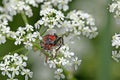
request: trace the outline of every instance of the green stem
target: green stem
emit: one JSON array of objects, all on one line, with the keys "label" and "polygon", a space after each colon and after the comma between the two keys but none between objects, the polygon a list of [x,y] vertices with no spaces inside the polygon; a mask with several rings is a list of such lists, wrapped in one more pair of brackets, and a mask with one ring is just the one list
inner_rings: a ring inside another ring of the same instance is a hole
[{"label": "green stem", "polygon": [[[24,50],[26,48],[23,47],[21,48],[20,48],[14,51],[9,53],[9,54],[13,54]],[[0,60],[4,60],[3,59],[4,56],[1,56],[0,59]]]},{"label": "green stem", "polygon": [[36,44],[32,45],[36,47],[41,51],[42,51],[44,55],[49,56],[49,54],[42,49],[40,45]]},{"label": "green stem", "polygon": [[41,33],[41,29],[42,30],[44,26],[41,26],[39,30],[40,34]]},{"label": "green stem", "polygon": [[66,70],[63,66],[59,65],[58,65],[55,67],[63,69],[63,73],[65,74],[67,80],[78,80],[74,77],[73,73],[73,70]]},{"label": "green stem", "polygon": [[[111,80],[111,71],[110,73],[111,69],[110,70],[111,66],[110,68],[111,64],[111,54],[112,50],[111,45],[111,26],[112,28],[111,23],[111,16],[109,12],[109,10],[106,9],[108,8],[108,4],[104,9],[105,9],[108,11],[106,11],[106,17],[107,15],[106,20],[104,19],[102,19],[106,21],[106,24],[103,28],[99,33],[101,33],[99,37],[100,37],[100,41],[99,46],[100,44],[99,49],[100,50],[99,53],[101,53],[97,56],[99,56],[98,60],[99,58],[98,64],[99,62],[98,67],[98,72],[97,79],[95,80]],[[112,3],[111,2],[112,0],[108,0],[106,4]]]},{"label": "green stem", "polygon": [[68,80],[76,80],[76,78],[74,76],[72,71],[70,71],[66,73],[67,79]]},{"label": "green stem", "polygon": [[7,39],[11,40],[15,40],[13,38],[7,37]]},{"label": "green stem", "polygon": [[26,51],[25,56],[27,56],[29,52],[27,49],[27,53]]},{"label": "green stem", "polygon": [[23,20],[25,24],[28,24],[28,21],[26,16],[23,10],[21,13],[21,15]]},{"label": "green stem", "polygon": [[41,34],[41,36],[45,34],[45,33],[48,29],[48,28],[44,30]]},{"label": "green stem", "polygon": [[[68,80],[76,80],[76,79],[73,74],[73,71],[72,70],[70,71],[67,70],[62,67],[60,68],[62,68],[67,79]],[[58,66],[58,68],[59,68],[59,67]]]},{"label": "green stem", "polygon": [[9,53],[12,54],[25,50],[24,49],[26,48],[23,47],[21,48],[20,48],[12,52]]}]

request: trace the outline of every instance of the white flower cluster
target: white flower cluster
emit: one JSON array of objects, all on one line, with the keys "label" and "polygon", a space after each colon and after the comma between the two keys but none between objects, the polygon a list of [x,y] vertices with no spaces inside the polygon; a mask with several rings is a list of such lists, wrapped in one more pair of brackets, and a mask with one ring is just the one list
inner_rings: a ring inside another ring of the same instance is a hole
[{"label": "white flower cluster", "polygon": [[56,58],[52,59],[54,58],[49,58],[47,62],[48,65],[49,63],[49,67],[52,68],[57,69],[55,72],[55,78],[59,80],[62,78],[66,78],[65,77],[63,73],[63,68],[62,70],[63,67],[67,70],[69,71],[74,65],[75,69],[76,70],[77,70],[79,65],[81,64],[81,60],[78,59],[78,57],[75,57],[74,53],[69,51],[70,50],[68,46],[64,45],[66,46],[62,46],[59,51],[60,52],[56,53],[53,51],[52,55],[53,53],[53,55],[58,54]]},{"label": "white flower cluster", "polygon": [[120,56],[120,50],[119,52],[115,50],[116,51],[112,51],[112,58],[117,62],[119,62]]},{"label": "white flower cluster", "polygon": [[63,69],[59,68],[55,71],[55,76],[54,77],[58,80],[62,79],[60,78],[64,79],[65,77],[65,75],[63,73]]},{"label": "white flower cluster", "polygon": [[115,18],[119,18],[120,16],[120,0],[113,0],[112,4],[110,5],[109,12],[113,13]]},{"label": "white flower cluster", "polygon": [[112,38],[112,46],[116,48],[120,47],[120,34],[115,34]]},{"label": "white flower cluster", "polygon": [[112,38],[112,46],[115,47],[116,50],[112,51],[112,57],[115,61],[119,62],[120,54],[120,50],[119,53],[117,49],[120,47],[120,34],[115,34]]},{"label": "white flower cluster", "polygon": [[33,7],[38,7],[38,3],[40,3],[44,1],[42,0],[3,0],[3,5],[5,6],[0,8],[2,8],[2,12],[7,14],[11,16],[13,16],[17,14],[17,13],[21,13],[23,10],[28,17],[34,16],[33,15],[32,10],[30,5],[35,6]]},{"label": "white flower cluster", "polygon": [[65,26],[66,30],[66,31],[71,32],[72,32],[76,35],[81,35],[82,33],[82,35],[87,37],[91,39],[91,38],[95,38],[98,34],[97,29],[95,25],[95,21],[93,17],[87,13],[84,12],[79,10],[78,11],[74,10],[75,11],[70,11],[72,12],[68,13],[67,18],[71,20],[67,21],[65,21],[63,25]]},{"label": "white flower cluster", "polygon": [[0,7],[0,14],[1,12],[0,16],[0,20],[5,21],[12,21],[13,19],[13,17],[8,14],[4,13],[4,8]]},{"label": "white flower cluster", "polygon": [[0,44],[7,42],[6,41],[6,36],[5,38],[6,33],[10,32],[9,31],[9,27],[6,27],[7,23],[8,22],[2,21],[0,21]]},{"label": "white flower cluster", "polygon": [[35,24],[35,27],[39,29],[41,25],[42,26],[46,27],[46,26],[50,28],[58,27],[62,27],[59,25],[61,25],[63,20],[64,20],[64,14],[60,11],[58,11],[54,9],[46,8],[48,9],[42,10],[40,12],[41,19]]},{"label": "white flower cluster", "polygon": [[41,8],[43,9],[50,8],[58,8],[60,10],[67,11],[69,8],[68,3],[72,1],[73,0],[45,0],[45,2],[43,4]]},{"label": "white flower cluster", "polygon": [[17,77],[17,76],[22,75],[20,76],[25,76],[25,80],[29,80],[27,79],[32,78],[33,74],[34,73],[29,70],[30,69],[25,68],[27,67],[27,63],[26,62],[28,59],[29,58],[23,55],[20,55],[16,53],[13,54],[15,55],[7,55],[3,57],[3,61],[0,62],[0,71],[1,71],[3,76],[7,76],[8,79],[6,80],[18,80]]},{"label": "white flower cluster", "polygon": [[6,38],[15,38],[16,36],[15,37],[15,32],[10,31],[10,27],[8,26],[8,22],[5,20],[0,20],[0,44],[4,44],[6,42]]},{"label": "white flower cluster", "polygon": [[23,43],[25,46],[25,48],[30,49],[32,49],[33,43],[34,42],[36,42],[36,40],[40,40],[43,38],[39,35],[41,34],[37,31],[32,32],[33,30],[33,26],[32,26],[28,24],[26,24],[26,27],[19,27],[17,31],[16,32],[15,45],[20,45],[23,41]]},{"label": "white flower cluster", "polygon": [[37,31],[34,31],[33,26],[32,26],[28,24],[27,23],[25,27],[19,27],[16,32],[12,31],[10,31],[10,27],[6,25],[8,25],[8,22],[4,20],[5,21],[0,21],[0,44],[2,44],[6,42],[6,38],[14,39],[15,40],[14,44],[17,45],[24,44],[26,49],[32,49],[33,44],[36,40],[40,40],[43,38],[39,35],[41,34]]},{"label": "white flower cluster", "polygon": [[[112,38],[112,46],[115,47],[116,50],[113,50],[112,53],[112,58],[117,62],[119,62],[120,56],[120,51],[118,49],[120,46],[120,34],[115,34]],[[114,15],[114,16],[118,22],[119,25],[120,15],[120,0],[113,0],[112,4],[110,5],[109,12],[113,13]]]},{"label": "white flower cluster", "polygon": [[52,28],[60,28],[64,31],[61,32],[64,34],[68,34],[70,33],[78,36],[81,35],[88,37],[89,39],[94,38],[98,35],[97,28],[95,24],[95,21],[93,17],[89,14],[79,10],[77,11],[75,10],[70,12],[70,14],[69,12],[67,16],[63,16],[65,15],[60,11],[58,11],[54,9],[46,8],[48,9],[42,10],[40,12],[41,19],[36,22],[35,25],[36,29],[38,29],[43,26],[45,27]]},{"label": "white flower cluster", "polygon": [[68,4],[68,3],[72,1],[73,0],[4,0],[2,1],[3,5],[4,6],[0,6],[0,14],[1,12],[0,17],[0,21],[2,19],[3,21],[3,19],[7,20],[12,21],[13,16],[19,13],[20,13],[24,12],[28,17],[32,17],[33,15],[32,9],[31,6],[36,7],[38,7],[41,2],[41,9],[43,9],[43,10],[47,8],[55,8],[53,7],[57,8],[56,7],[60,10],[67,11],[69,9]]}]

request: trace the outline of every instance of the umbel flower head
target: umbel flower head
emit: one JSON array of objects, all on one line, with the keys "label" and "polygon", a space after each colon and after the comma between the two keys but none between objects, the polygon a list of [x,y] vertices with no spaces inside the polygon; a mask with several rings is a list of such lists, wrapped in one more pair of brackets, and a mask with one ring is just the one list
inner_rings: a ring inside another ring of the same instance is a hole
[{"label": "umbel flower head", "polygon": [[54,9],[46,8],[48,9],[42,10],[40,11],[40,15],[42,18],[37,22],[36,27],[36,28],[40,28],[39,24],[40,25],[41,25],[45,27],[48,26],[50,28],[58,27],[61,23],[62,24],[63,19],[64,21],[64,14],[60,11],[58,11]]},{"label": "umbel flower head", "polygon": [[[55,78],[59,80],[62,79],[66,78],[65,74],[64,73],[64,69],[68,71],[71,70],[77,70],[79,65],[81,64],[81,60],[76,56],[74,52],[72,52],[67,44],[64,44],[64,38],[67,37],[71,36],[71,34],[74,36],[84,36],[90,39],[95,38],[98,34],[96,25],[95,24],[95,20],[91,15],[80,10],[75,10],[68,12],[67,11],[69,8],[68,3],[72,1],[73,0],[2,0],[3,6],[0,6],[0,44],[3,44],[9,39],[14,41],[14,45],[20,45],[24,48],[28,50],[32,49],[35,50],[40,50],[40,52],[44,54],[46,58],[46,62],[49,66],[49,67],[54,69],[55,71]],[[25,77],[25,80],[27,80],[32,77],[33,72],[30,71],[30,69],[27,69],[27,65],[26,60],[27,62],[27,57],[23,55],[20,55],[16,53],[12,54],[14,55],[10,54],[4,56],[3,59],[0,64],[0,69],[2,73],[3,76],[7,76],[8,80],[19,80],[18,77],[20,75]],[[13,20],[13,17],[18,14],[22,14],[21,15],[25,24],[24,26],[19,26],[16,31],[11,31],[8,22]],[[40,6],[40,19],[33,24],[35,25],[31,25],[27,19],[28,16],[28,18],[33,16],[32,7],[36,7]],[[66,10],[66,16],[64,13]]]},{"label": "umbel flower head", "polygon": [[[32,25],[26,24],[26,26],[25,27],[19,27],[18,30],[15,33],[16,34],[16,38],[15,38],[15,45],[20,45],[20,44],[24,44],[26,49],[32,49],[33,45],[34,42],[36,42],[37,40],[41,40],[43,38],[40,36],[40,33],[38,31],[34,31],[34,29],[33,28],[35,28]],[[34,31],[34,32],[33,31]]]},{"label": "umbel flower head", "polygon": [[29,58],[23,55],[20,55],[16,53],[15,53],[12,55],[8,54],[10,55],[6,55],[2,58],[4,59],[0,62],[0,71],[1,71],[3,76],[7,76],[7,80],[18,80],[20,79],[16,79],[18,78],[16,77],[21,75],[25,77],[25,80],[29,80],[29,78],[32,78],[33,72],[29,71],[31,70],[27,68],[27,63],[26,62],[28,59]]},{"label": "umbel flower head", "polygon": [[120,47],[120,34],[115,34],[112,38],[112,46],[116,48]]},{"label": "umbel flower head", "polygon": [[73,0],[45,0],[44,4],[40,7],[43,9],[50,8],[57,8],[59,10],[67,11],[69,8],[68,3],[72,1]]},{"label": "umbel flower head", "polygon": [[[120,34],[115,33],[115,35],[113,35],[112,40],[112,46],[113,46],[115,50],[112,51],[112,58],[117,62],[119,62],[120,54],[119,48],[120,46]],[[113,0],[113,1],[110,6],[109,10],[112,14],[113,12],[114,17],[118,20],[118,24],[119,24],[120,16],[120,0]]]},{"label": "umbel flower head", "polygon": [[57,9],[46,8],[45,10],[41,10],[40,13],[41,18],[35,23],[35,28],[38,29],[42,28],[43,26],[49,29],[57,29],[58,27],[58,31],[60,29],[62,30],[62,34],[60,35],[70,36],[68,35],[72,34],[76,36],[78,36],[82,35],[91,39],[96,37],[98,35],[97,28],[95,24],[95,19],[89,14],[79,10],[75,10],[68,13],[67,16],[64,16],[63,12],[61,11],[55,10]]},{"label": "umbel flower head", "polygon": [[110,6],[109,11],[114,14],[115,19],[116,18],[119,18],[120,16],[120,0],[111,0],[113,1]]},{"label": "umbel flower head", "polygon": [[70,48],[66,45],[65,45],[61,47],[57,53],[53,50],[51,53],[51,55],[55,56],[53,55],[57,54],[57,56],[55,58],[51,57],[48,58],[47,63],[51,69],[52,68],[55,69],[55,78],[59,80],[63,78],[65,78],[65,76],[63,72],[63,69],[61,68],[65,68],[64,69],[69,71],[73,69],[72,68],[73,66],[75,70],[77,70],[79,65],[81,64],[81,60],[79,60],[77,56],[76,58],[74,52],[70,52]]},{"label": "umbel flower head", "polygon": [[120,34],[115,34],[112,38],[112,46],[115,47],[116,50],[113,50],[112,53],[112,57],[115,61],[119,62],[120,54],[120,52],[118,48],[120,47]]},{"label": "umbel flower head", "polygon": [[[75,11],[70,11],[72,12],[68,13],[67,18],[69,19],[68,22],[69,23],[71,23],[67,25],[66,30],[66,31],[74,33],[76,35],[81,35],[82,33],[82,35],[87,37],[91,39],[91,38],[95,38],[98,34],[97,29],[95,25],[95,21],[93,17],[89,14],[79,10],[77,11],[78,10],[73,10]],[[66,24],[66,21],[65,22]]]},{"label": "umbel flower head", "polygon": [[112,13],[113,13],[115,20],[116,18],[116,23],[119,24],[120,24],[120,0],[112,0],[112,2],[109,7],[109,12]]}]

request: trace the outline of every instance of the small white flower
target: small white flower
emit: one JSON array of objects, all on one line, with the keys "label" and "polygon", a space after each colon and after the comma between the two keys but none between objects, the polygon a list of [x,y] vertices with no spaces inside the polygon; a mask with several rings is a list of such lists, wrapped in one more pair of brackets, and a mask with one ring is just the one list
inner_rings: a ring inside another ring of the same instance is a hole
[{"label": "small white flower", "polygon": [[41,25],[45,24],[44,23],[44,21],[42,20],[38,20],[35,24],[35,28],[38,29],[42,26]]},{"label": "small white flower", "polygon": [[0,64],[0,71],[1,69],[1,68],[6,66],[7,64],[5,62],[5,65],[2,61]]},{"label": "small white flower", "polygon": [[41,5],[41,9],[43,10],[47,8],[53,8],[53,6],[52,6],[50,1],[46,2],[45,1],[43,5]]},{"label": "small white flower", "polygon": [[29,60],[28,59],[28,57],[26,56],[22,56],[25,61]]},{"label": "small white flower", "polygon": [[120,54],[120,50],[119,52],[115,51],[112,51],[112,58],[117,62],[119,62]]},{"label": "small white flower", "polygon": [[10,76],[9,70],[10,72],[11,70],[9,66],[4,66],[3,68],[2,66],[0,70],[2,71],[2,75],[3,75],[6,76],[4,75]]},{"label": "small white flower", "polygon": [[21,61],[17,61],[14,63],[18,66],[20,66],[18,67],[22,69],[27,66],[27,63],[22,61],[23,60],[18,59]]},{"label": "small white flower", "polygon": [[7,37],[9,37],[15,39],[17,37],[15,32],[11,31],[9,31],[9,34],[8,32]]},{"label": "small white flower", "polygon": [[16,38],[16,40],[14,44],[16,45],[20,45],[23,40],[21,37],[17,37],[19,38]]},{"label": "small white flower", "polygon": [[4,60],[8,60],[13,56],[11,55],[7,55],[3,57]]},{"label": "small white flower", "polygon": [[54,77],[58,80],[62,79],[60,78],[64,79],[65,77],[63,73],[63,70],[58,68],[55,72],[55,76]]},{"label": "small white flower", "polygon": [[28,80],[29,76],[31,79],[33,75],[33,71],[32,73],[29,69],[22,69],[24,70],[20,73],[23,75],[25,75],[25,80]]},{"label": "small white flower", "polygon": [[44,2],[43,6],[42,4],[42,9],[51,8],[56,7],[60,10],[67,11],[69,8],[68,3],[72,1],[73,0],[46,0],[46,2]]},{"label": "small white flower", "polygon": [[114,47],[117,48],[120,46],[120,34],[115,34],[112,38],[112,46],[116,46]]},{"label": "small white flower", "polygon": [[32,26],[28,24],[27,24],[25,28],[26,31],[33,31],[33,26]]},{"label": "small white flower", "polygon": [[33,45],[30,41],[25,42],[22,44],[24,44],[26,49],[31,50]]},{"label": "small white flower", "polygon": [[11,69],[12,73],[12,77],[16,77],[14,76],[19,75],[19,66],[15,67],[17,68],[13,67]]},{"label": "small white flower", "polygon": [[17,61],[19,56],[18,55],[17,53],[14,53],[14,55],[11,55],[11,61]]},{"label": "small white flower", "polygon": [[8,33],[9,33],[10,29],[10,27],[3,26],[1,30],[3,34]]},{"label": "small white flower", "polygon": [[35,7],[39,6],[38,5],[36,2],[36,0],[25,0],[26,3],[30,4]]},{"label": "small white flower", "polygon": [[25,33],[25,29],[21,27],[19,27],[16,33],[18,36],[23,36]]},{"label": "small white flower", "polygon": [[8,21],[4,20],[2,21],[0,21],[0,28],[8,25]]},{"label": "small white flower", "polygon": [[33,15],[33,13],[31,7],[28,5],[27,5],[23,8],[25,9],[25,13],[28,17],[32,17]]},{"label": "small white flower", "polygon": [[47,63],[48,63],[50,68],[56,68],[56,64],[54,60],[48,60]]},{"label": "small white flower", "polygon": [[73,58],[73,61],[75,66],[75,70],[77,70],[79,65],[81,64],[81,60],[78,60],[78,57],[74,57],[76,58]]},{"label": "small white flower", "polygon": [[4,44],[6,41],[6,37],[1,35],[0,33],[0,44]]},{"label": "small white flower", "polygon": [[0,20],[7,21],[12,21],[13,19],[13,17],[8,14],[4,13],[0,15]]},{"label": "small white flower", "polygon": [[42,37],[38,31],[37,31],[33,33],[33,35],[36,39],[38,36],[39,40],[42,40]]},{"label": "small white flower", "polygon": [[28,35],[27,33],[26,39],[27,37],[28,41],[33,42],[35,42],[35,38],[37,36],[30,33]]},{"label": "small white flower", "polygon": [[67,46],[63,46],[60,48],[60,52],[63,54],[64,54],[65,57],[68,58],[66,57],[70,58],[75,55],[74,54],[74,53],[69,51],[69,47]]},{"label": "small white flower", "polygon": [[[61,27],[60,25],[62,24],[62,22],[64,20],[64,14],[61,11],[58,11],[54,9],[46,8],[46,9],[40,11],[40,16],[42,17],[41,18],[36,24],[36,27],[39,28],[39,25],[46,26],[50,28],[54,28],[54,27]],[[43,22],[41,23],[41,21]],[[44,23],[44,24],[43,23]],[[43,25],[42,24],[43,24]]]},{"label": "small white flower", "polygon": [[59,64],[62,64],[64,66],[68,64],[69,64],[69,60],[66,59],[62,57],[63,58],[59,58],[60,62],[59,60]]}]

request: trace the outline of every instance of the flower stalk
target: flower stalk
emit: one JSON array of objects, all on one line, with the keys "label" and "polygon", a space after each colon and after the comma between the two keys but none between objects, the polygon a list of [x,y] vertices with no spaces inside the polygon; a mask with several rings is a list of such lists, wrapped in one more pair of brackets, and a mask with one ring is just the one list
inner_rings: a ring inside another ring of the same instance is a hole
[{"label": "flower stalk", "polygon": [[28,24],[28,21],[26,16],[24,12],[25,11],[21,11],[21,16],[25,24]]},{"label": "flower stalk", "polygon": [[[96,80],[111,80],[111,71],[110,73],[111,69],[111,54],[110,53],[112,52],[111,43],[111,27],[112,29],[111,22],[112,24],[111,19],[111,15],[107,9],[108,5],[105,6],[106,12],[107,13],[105,19],[106,17],[105,21],[106,19],[106,24],[100,32],[101,32],[100,37],[100,47],[99,48],[100,52],[98,62],[99,60],[98,64],[99,63],[98,67],[98,71],[97,78]],[[110,3],[111,3],[112,0],[107,0],[107,3],[105,4]]]}]

